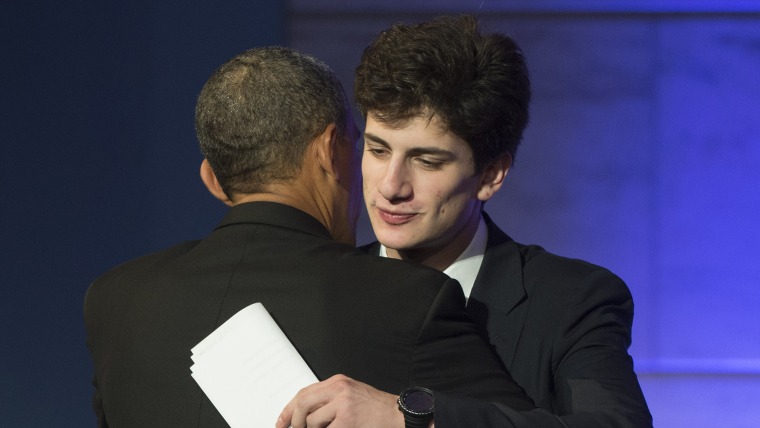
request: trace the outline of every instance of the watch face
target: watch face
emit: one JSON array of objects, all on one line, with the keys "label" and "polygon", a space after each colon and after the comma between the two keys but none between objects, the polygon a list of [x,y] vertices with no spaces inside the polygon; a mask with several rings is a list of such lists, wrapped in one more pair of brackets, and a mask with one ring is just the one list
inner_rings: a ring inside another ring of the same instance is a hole
[{"label": "watch face", "polygon": [[407,409],[416,413],[423,414],[429,413],[433,411],[434,401],[433,397],[430,392],[423,390],[411,390],[403,398],[404,404]]}]

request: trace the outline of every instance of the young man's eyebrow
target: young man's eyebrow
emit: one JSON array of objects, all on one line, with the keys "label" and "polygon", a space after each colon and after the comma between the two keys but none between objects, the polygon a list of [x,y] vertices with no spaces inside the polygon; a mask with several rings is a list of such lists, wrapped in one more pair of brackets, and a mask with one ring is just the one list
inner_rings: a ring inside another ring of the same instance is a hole
[{"label": "young man's eyebrow", "polygon": [[371,140],[371,141],[385,146],[388,147],[389,145],[386,141],[379,137],[371,133],[365,132],[364,134],[364,138],[367,139]]},{"label": "young man's eyebrow", "polygon": [[[435,155],[449,157],[455,157],[454,153],[448,150],[443,149],[433,146],[426,146],[422,147],[413,147],[408,150],[409,153],[413,155]],[[374,143],[379,144],[387,148],[390,148],[390,144],[386,141],[378,136],[371,133],[364,132],[365,139],[372,141]]]}]

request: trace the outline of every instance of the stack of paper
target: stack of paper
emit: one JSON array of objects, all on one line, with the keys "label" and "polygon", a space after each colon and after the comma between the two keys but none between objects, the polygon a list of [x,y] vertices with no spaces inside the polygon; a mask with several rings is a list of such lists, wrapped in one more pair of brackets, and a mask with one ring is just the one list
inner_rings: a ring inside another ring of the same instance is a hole
[{"label": "stack of paper", "polygon": [[300,389],[318,381],[307,365],[265,309],[261,303],[255,303],[237,313],[192,349],[192,376],[232,428],[243,427],[273,426],[281,411]]}]

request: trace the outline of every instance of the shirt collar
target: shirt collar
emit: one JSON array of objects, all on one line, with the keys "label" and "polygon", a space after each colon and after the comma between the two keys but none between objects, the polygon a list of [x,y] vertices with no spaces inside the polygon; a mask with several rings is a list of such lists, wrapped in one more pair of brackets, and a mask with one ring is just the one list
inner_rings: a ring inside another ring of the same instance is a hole
[{"label": "shirt collar", "polygon": [[[488,237],[488,232],[485,222],[481,216],[478,227],[474,236],[469,245],[449,267],[442,272],[459,282],[462,287],[465,297],[469,298],[472,289],[476,278],[481,266],[487,243]],[[387,251],[385,246],[381,244],[379,254],[382,257],[387,257]]]}]

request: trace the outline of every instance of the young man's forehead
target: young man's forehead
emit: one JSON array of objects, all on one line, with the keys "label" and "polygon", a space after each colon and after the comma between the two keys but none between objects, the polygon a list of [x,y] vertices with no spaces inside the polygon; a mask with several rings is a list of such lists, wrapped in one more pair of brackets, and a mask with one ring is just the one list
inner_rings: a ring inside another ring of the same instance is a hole
[{"label": "young man's forehead", "polygon": [[418,131],[423,131],[432,135],[441,136],[446,134],[450,131],[435,117],[431,118],[426,116],[418,116],[412,117],[402,120],[389,121],[375,116],[368,116],[365,125],[365,131],[368,130],[376,131],[376,133],[384,131],[391,133],[398,131],[404,131],[414,129]]},{"label": "young man's forehead", "polygon": [[382,124],[384,127],[394,129],[401,129],[406,127],[413,122],[420,120],[427,122],[431,126],[436,126],[443,132],[448,131],[448,125],[437,112],[427,107],[423,106],[406,112],[403,114],[378,110],[371,110],[367,112],[366,118]]}]

